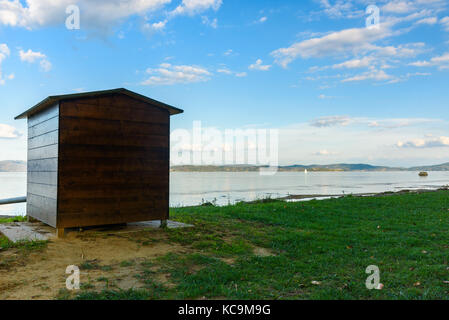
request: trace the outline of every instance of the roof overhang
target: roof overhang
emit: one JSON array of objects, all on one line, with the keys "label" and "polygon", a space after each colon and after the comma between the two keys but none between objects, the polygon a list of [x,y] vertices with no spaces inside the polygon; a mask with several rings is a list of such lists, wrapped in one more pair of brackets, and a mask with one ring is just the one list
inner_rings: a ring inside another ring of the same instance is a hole
[{"label": "roof overhang", "polygon": [[174,115],[179,114],[185,112],[182,110],[174,107],[150,98],[142,95],[123,88],[109,90],[81,93],[63,95],[50,96],[45,99],[26,111],[16,117],[15,116],[15,120],[21,119],[25,119],[37,113],[46,109],[63,100],[70,100],[84,98],[91,98],[98,97],[106,95],[115,94],[123,94],[135,99],[152,105],[169,111],[170,115]]}]

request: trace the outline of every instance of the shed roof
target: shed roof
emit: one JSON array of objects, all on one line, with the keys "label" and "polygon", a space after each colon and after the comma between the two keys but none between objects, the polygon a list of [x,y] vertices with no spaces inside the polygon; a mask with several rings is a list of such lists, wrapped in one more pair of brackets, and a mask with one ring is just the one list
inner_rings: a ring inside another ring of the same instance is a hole
[{"label": "shed roof", "polygon": [[154,100],[150,98],[123,88],[119,88],[117,89],[99,91],[71,94],[51,96],[48,97],[37,104],[23,113],[14,118],[17,119],[24,119],[49,107],[63,100],[71,100],[75,99],[96,97],[113,94],[123,94],[140,101],[168,110],[170,113],[170,115],[174,115],[179,114],[185,112],[182,110],[158,101]]}]

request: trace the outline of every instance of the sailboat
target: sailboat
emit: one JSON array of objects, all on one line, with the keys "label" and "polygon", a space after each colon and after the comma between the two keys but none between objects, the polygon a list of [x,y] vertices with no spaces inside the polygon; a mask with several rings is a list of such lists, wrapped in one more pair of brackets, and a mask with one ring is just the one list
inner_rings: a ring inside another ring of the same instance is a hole
[{"label": "sailboat", "polygon": [[308,174],[308,170],[306,168],[304,171],[305,174]]}]

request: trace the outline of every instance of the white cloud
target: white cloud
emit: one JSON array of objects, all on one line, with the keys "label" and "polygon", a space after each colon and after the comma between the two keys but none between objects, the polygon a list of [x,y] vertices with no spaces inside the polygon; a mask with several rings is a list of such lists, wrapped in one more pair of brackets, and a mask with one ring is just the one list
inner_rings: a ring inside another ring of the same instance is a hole
[{"label": "white cloud", "polygon": [[445,30],[449,32],[449,16],[445,17],[440,20],[440,22],[443,26]]},{"label": "white cloud", "polygon": [[361,59],[355,59],[343,62],[343,63],[333,65],[332,68],[336,69],[345,68],[351,69],[358,68],[369,67],[373,59],[372,57],[365,57]]},{"label": "white cloud", "polygon": [[319,38],[313,38],[296,43],[287,48],[281,48],[272,52],[272,56],[274,56],[277,63],[284,67],[286,67],[299,57],[306,59],[322,57],[348,53],[356,53],[373,49],[372,42],[391,36],[391,32],[384,22],[379,29],[373,28],[359,28],[347,29],[329,34]]},{"label": "white cloud", "polygon": [[381,11],[389,13],[397,13],[401,14],[410,12],[416,10],[415,6],[414,5],[411,1],[391,1],[384,5],[381,9]]},{"label": "white cloud", "polygon": [[[24,1],[12,0],[0,0],[0,24],[16,27],[23,27],[31,29],[44,26],[59,24],[64,25],[67,15],[65,11],[68,6],[74,4],[73,0],[28,0]],[[124,19],[136,14],[144,14],[148,12],[154,11],[171,2],[171,0],[129,0],[125,1],[121,0],[95,1],[87,0],[76,0],[75,4],[79,6],[82,16],[82,26],[108,28],[112,25]]]},{"label": "white cloud", "polygon": [[415,127],[420,125],[429,124],[437,122],[435,119],[415,118],[395,118],[393,119],[383,119],[379,120],[365,119],[359,119],[357,122],[367,124],[369,128],[387,129],[394,129],[410,127]]},{"label": "white cloud", "polygon": [[25,61],[30,63],[34,63],[36,60],[45,59],[46,57],[46,55],[39,52],[34,52],[30,49],[26,52],[22,50],[19,51],[19,54],[21,61]]},{"label": "white cloud", "polygon": [[[70,5],[76,4],[80,9],[81,15],[81,29],[92,29],[102,32],[110,30],[115,26],[123,22],[132,16],[137,15],[145,16],[158,10],[171,3],[173,0],[111,0],[105,1],[79,0],[75,1],[71,0],[0,0],[0,25],[5,25],[15,27],[20,27],[31,29],[53,25],[65,26],[65,22],[68,16],[65,9]],[[210,9],[217,11],[222,6],[222,0],[183,0],[181,4],[174,10],[168,14],[168,19],[178,15],[193,15],[198,14]],[[143,30],[160,31],[164,28],[167,21],[161,21],[153,23],[145,23]],[[207,24],[213,27],[217,27],[218,19],[213,19]]]},{"label": "white cloud", "polygon": [[408,141],[404,141],[406,142],[399,141],[397,144],[398,147],[403,148],[424,148],[445,147],[449,147],[449,137],[443,136],[439,136],[441,137],[428,137],[420,139],[415,139]]},{"label": "white cloud", "polygon": [[40,66],[41,70],[45,72],[49,72],[51,70],[52,66],[52,65],[48,60],[44,59],[40,61]]},{"label": "white cloud", "polygon": [[232,71],[227,68],[221,68],[216,71],[219,73],[220,73],[228,75],[233,75],[237,77],[246,77],[247,75],[247,73],[245,72],[236,72]]},{"label": "white cloud", "polygon": [[230,56],[235,53],[233,51],[232,49],[228,49],[224,54],[226,56]]},{"label": "white cloud", "polygon": [[353,120],[349,117],[345,116],[325,116],[327,117],[323,117],[313,120],[310,124],[311,126],[320,128],[338,126],[346,126],[352,123]]},{"label": "white cloud", "polygon": [[263,61],[260,59],[258,59],[255,64],[251,64],[249,67],[250,70],[265,71],[266,71],[270,70],[271,66],[272,65],[263,65]]},{"label": "white cloud", "polygon": [[449,52],[447,52],[440,56],[438,56],[431,58],[428,62],[427,60],[421,61],[416,61],[412,63],[408,64],[416,67],[426,67],[437,66],[440,70],[447,69],[449,68]]},{"label": "white cloud", "polygon": [[[332,116],[320,118],[311,122],[294,124],[283,128],[279,128],[279,160],[282,165],[300,164],[359,163],[369,163],[375,165],[406,166],[422,165],[429,163],[446,162],[449,157],[449,148],[433,148],[430,153],[428,148],[398,148],[396,144],[400,141],[409,141],[411,137],[420,137],[430,133],[434,137],[448,136],[448,122],[438,119],[425,119],[409,118],[399,119],[377,118],[362,118],[343,116]],[[427,136],[425,140],[431,140],[432,136]],[[297,148],[298,144],[302,148]]]},{"label": "white cloud", "polygon": [[156,32],[160,32],[164,30],[168,21],[167,19],[159,22],[149,23],[148,22],[143,25],[143,30],[152,33]]},{"label": "white cloud", "polygon": [[264,16],[265,17],[261,17],[258,21],[259,23],[263,23],[267,21],[268,19],[268,18]]},{"label": "white cloud", "polygon": [[422,24],[433,25],[437,23],[438,22],[438,18],[434,17],[428,17],[430,18],[425,18],[420,20],[415,23],[418,24]]},{"label": "white cloud", "polygon": [[[10,51],[9,47],[5,44],[0,43],[0,85],[4,85],[5,83],[5,79],[3,78],[2,71],[2,63],[9,55],[10,57]],[[7,77],[7,79],[12,80],[14,77],[14,75],[11,75]]]},{"label": "white cloud", "polygon": [[395,46],[384,46],[386,47],[378,46],[372,46],[371,49],[377,57],[390,57],[394,58],[401,57],[412,57],[420,54],[425,46],[425,44],[421,42],[412,43]]},{"label": "white cloud", "polygon": [[164,85],[185,84],[192,83],[209,81],[212,74],[204,68],[198,66],[178,65],[178,66],[167,63],[163,63],[156,69],[147,69],[147,73],[151,76],[148,79],[142,82],[143,85]]},{"label": "white cloud", "polygon": [[318,97],[318,98],[323,100],[326,99],[331,99],[336,98],[332,96],[328,96],[324,94],[320,94]]},{"label": "white cloud", "polygon": [[328,156],[337,154],[335,152],[331,152],[325,149],[324,149],[322,150],[321,150],[317,152],[314,153],[314,155],[319,156]]},{"label": "white cloud", "polygon": [[218,11],[222,4],[222,0],[182,0],[182,2],[175,10],[171,12],[171,15],[183,15],[181,14],[193,15],[204,12],[211,9],[215,11]]},{"label": "white cloud", "polygon": [[219,28],[218,27],[218,20],[219,19],[215,18],[212,20],[210,20],[207,16],[203,16],[202,18],[202,22],[203,24],[211,27],[215,29]]},{"label": "white cloud", "polygon": [[1,44],[0,42],[0,63],[8,56],[10,55],[10,51],[9,47],[5,44]]},{"label": "white cloud", "polygon": [[20,60],[25,62],[32,63],[39,61],[40,66],[41,70],[45,72],[49,72],[51,70],[52,66],[46,55],[40,52],[35,52],[30,49],[26,52],[22,50],[19,51]]},{"label": "white cloud", "polygon": [[373,69],[373,70],[348,78],[342,80],[342,82],[353,82],[369,80],[381,81],[393,79],[393,77],[382,70]]},{"label": "white cloud", "polygon": [[233,74],[233,72],[226,68],[220,68],[222,69],[218,69],[217,72],[222,73],[229,75]]},{"label": "white cloud", "polygon": [[351,18],[363,16],[364,12],[361,10],[356,10],[351,2],[346,0],[338,0],[332,5],[329,0],[320,0],[320,4],[325,14],[332,18]]},{"label": "white cloud", "polygon": [[19,138],[22,134],[15,128],[9,125],[5,124],[0,124],[0,139],[15,139]]}]

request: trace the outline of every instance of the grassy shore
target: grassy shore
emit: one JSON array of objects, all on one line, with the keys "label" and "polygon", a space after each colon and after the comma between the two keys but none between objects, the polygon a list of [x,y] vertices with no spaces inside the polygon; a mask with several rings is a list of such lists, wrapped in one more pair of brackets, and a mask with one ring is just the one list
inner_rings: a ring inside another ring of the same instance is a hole
[{"label": "grassy shore", "polygon": [[[195,228],[160,231],[162,235],[155,240],[154,232],[142,233],[129,240],[144,246],[155,246],[158,242],[169,243],[181,247],[182,251],[168,253],[154,258],[124,261],[116,266],[104,266],[93,263],[82,266],[86,272],[92,269],[110,269],[109,273],[83,286],[81,291],[76,293],[60,290],[58,298],[65,299],[318,299],[447,299],[449,291],[449,231],[449,190],[417,194],[403,194],[380,197],[348,197],[328,200],[290,203],[275,200],[257,203],[220,207],[209,206],[171,209],[171,219],[195,225]],[[132,274],[142,284],[138,289],[123,289],[113,285],[113,274],[132,266]],[[380,268],[380,279],[384,286],[383,290],[367,290],[365,283],[368,276],[365,271],[371,264]]]}]

